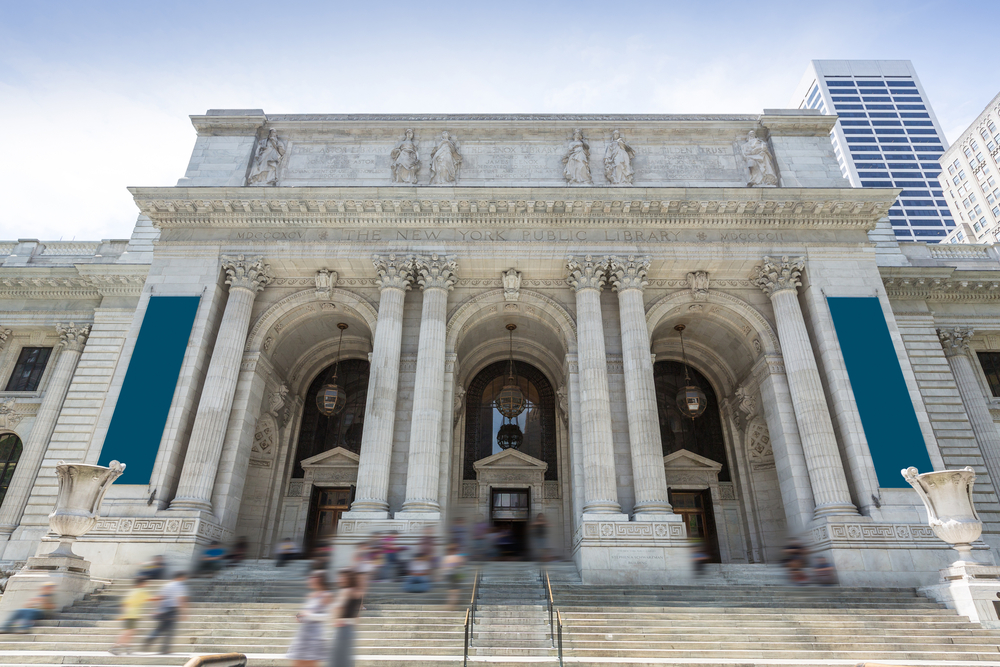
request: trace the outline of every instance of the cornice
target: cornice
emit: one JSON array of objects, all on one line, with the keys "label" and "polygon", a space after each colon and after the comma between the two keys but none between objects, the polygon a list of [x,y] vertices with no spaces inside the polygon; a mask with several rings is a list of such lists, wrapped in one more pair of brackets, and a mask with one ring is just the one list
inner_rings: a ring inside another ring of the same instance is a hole
[{"label": "cornice", "polygon": [[396,187],[319,187],[297,188],[275,187],[130,188],[138,207],[158,228],[230,228],[333,225],[371,226],[384,225],[444,225],[565,226],[571,225],[614,226],[622,224],[660,226],[697,226],[744,228],[776,228],[797,227],[871,230],[899,194],[897,189],[757,188],[461,188],[400,186]]},{"label": "cornice", "polygon": [[109,296],[138,296],[141,292],[149,269],[149,265],[79,264],[72,268],[26,267],[0,267],[0,298],[81,299]]},{"label": "cornice", "polygon": [[884,286],[889,299],[937,301],[989,301],[1000,300],[1000,271],[958,271],[951,267],[893,267],[881,269]]}]

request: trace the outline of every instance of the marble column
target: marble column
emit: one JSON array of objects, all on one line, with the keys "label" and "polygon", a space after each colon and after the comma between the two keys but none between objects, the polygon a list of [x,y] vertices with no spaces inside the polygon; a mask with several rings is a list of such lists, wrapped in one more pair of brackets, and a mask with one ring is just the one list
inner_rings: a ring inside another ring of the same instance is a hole
[{"label": "marble column", "polygon": [[170,509],[212,511],[211,499],[234,398],[254,302],[257,294],[271,281],[270,268],[261,257],[237,256],[222,258],[222,269],[226,272],[229,294],[209,364],[175,497]]},{"label": "marble column", "polygon": [[389,479],[396,409],[401,350],[404,297],[413,280],[413,258],[391,254],[384,256],[373,256],[373,263],[379,276],[380,300],[372,354],[355,500],[350,510],[342,516],[348,519],[387,519]]},{"label": "marble column", "polygon": [[1000,486],[1000,434],[992,417],[972,360],[968,343],[973,334],[973,330],[957,328],[937,331],[951,370],[955,378],[960,395],[985,463],[989,476],[995,487]]},{"label": "marble column", "polygon": [[457,263],[435,254],[429,257],[418,257],[414,264],[417,281],[423,291],[423,299],[415,375],[420,389],[414,392],[411,423],[405,500],[401,512],[394,518],[403,518],[403,514],[415,514],[412,518],[433,519],[440,518],[439,483],[441,469],[441,427],[443,411],[447,305],[448,295],[456,281]]},{"label": "marble column", "polygon": [[785,369],[815,501],[814,517],[834,515],[857,515],[857,510],[851,500],[845,472],[815,357],[797,295],[801,273],[804,269],[804,259],[783,257],[776,261],[766,256],[754,282],[772,301]]},{"label": "marble column", "polygon": [[630,256],[626,259],[611,258],[609,266],[610,279],[619,299],[621,336],[629,434],[635,496],[634,512],[636,520],[664,518],[664,514],[673,514],[668,498],[650,344],[643,295],[650,258]]},{"label": "marble column", "polygon": [[22,452],[0,509],[0,535],[6,540],[20,522],[43,461],[77,366],[91,329],[90,325],[76,326],[73,322],[66,325],[57,325],[56,330],[60,337],[59,351],[32,428],[23,445]]},{"label": "marble column", "polygon": [[597,520],[627,520],[627,515],[622,514],[617,495],[616,468],[614,459],[609,389],[600,295],[606,280],[607,262],[586,256],[581,258],[570,257],[567,264],[569,273],[567,281],[576,292],[581,424],[583,447],[584,497],[583,512],[585,521],[589,517]]}]

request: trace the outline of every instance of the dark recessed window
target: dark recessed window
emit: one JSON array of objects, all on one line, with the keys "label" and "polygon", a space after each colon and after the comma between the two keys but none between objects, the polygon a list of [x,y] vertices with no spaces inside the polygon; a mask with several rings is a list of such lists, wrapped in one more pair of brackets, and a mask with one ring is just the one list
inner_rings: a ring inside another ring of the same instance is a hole
[{"label": "dark recessed window", "polygon": [[0,434],[0,505],[3,502],[17,463],[22,451],[22,444],[18,436],[12,433]]},{"label": "dark recessed window", "polygon": [[13,372],[6,386],[6,391],[36,391],[38,387],[41,377],[53,348],[47,347],[25,347],[22,348]]},{"label": "dark recessed window", "polygon": [[979,351],[977,354],[984,372],[992,394],[995,397],[1000,397],[1000,352],[985,352]]}]

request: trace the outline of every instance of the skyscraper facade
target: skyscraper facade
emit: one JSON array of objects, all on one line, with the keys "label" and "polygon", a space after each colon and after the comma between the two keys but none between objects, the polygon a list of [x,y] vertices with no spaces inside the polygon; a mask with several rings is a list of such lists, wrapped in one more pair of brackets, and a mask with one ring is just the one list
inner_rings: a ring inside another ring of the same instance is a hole
[{"label": "skyscraper facade", "polygon": [[997,94],[969,127],[959,136],[954,145],[945,152],[940,160],[942,170],[939,179],[954,217],[958,225],[949,235],[948,242],[959,243],[993,243],[1000,240],[1000,94]]},{"label": "skyscraper facade", "polygon": [[837,114],[839,120],[830,135],[841,171],[854,187],[902,187],[902,193],[890,210],[889,219],[898,240],[936,242],[943,241],[955,224],[937,179],[941,169],[938,161],[948,144],[911,62],[904,60],[813,60],[809,65],[793,96],[792,106],[819,110],[825,114]]}]

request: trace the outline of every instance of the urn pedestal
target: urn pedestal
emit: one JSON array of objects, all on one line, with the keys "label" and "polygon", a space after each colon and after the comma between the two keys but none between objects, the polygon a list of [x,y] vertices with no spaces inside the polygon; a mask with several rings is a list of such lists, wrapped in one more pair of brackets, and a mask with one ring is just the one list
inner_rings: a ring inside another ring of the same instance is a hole
[{"label": "urn pedestal", "polygon": [[81,598],[99,585],[90,576],[90,562],[73,552],[72,547],[77,538],[87,533],[97,522],[101,503],[107,490],[123,472],[126,466],[113,460],[108,467],[76,463],[68,464],[60,461],[56,468],[59,484],[55,508],[49,516],[50,527],[60,542],[54,551],[29,558],[23,569],[10,578],[3,596],[0,600],[0,615],[22,607],[25,602],[35,595],[43,582],[52,581],[56,584],[57,606],[62,608]]},{"label": "urn pedestal", "polygon": [[901,471],[905,479],[917,492],[927,509],[929,525],[937,537],[951,545],[958,553],[959,558],[949,566],[940,570],[940,580],[936,585],[919,588],[920,592],[952,609],[987,628],[1000,628],[998,609],[1000,602],[1000,568],[991,563],[976,562],[972,557],[972,543],[979,539],[982,531],[982,523],[975,509],[972,495],[976,474],[970,466],[963,469],[918,474],[916,467]]}]

